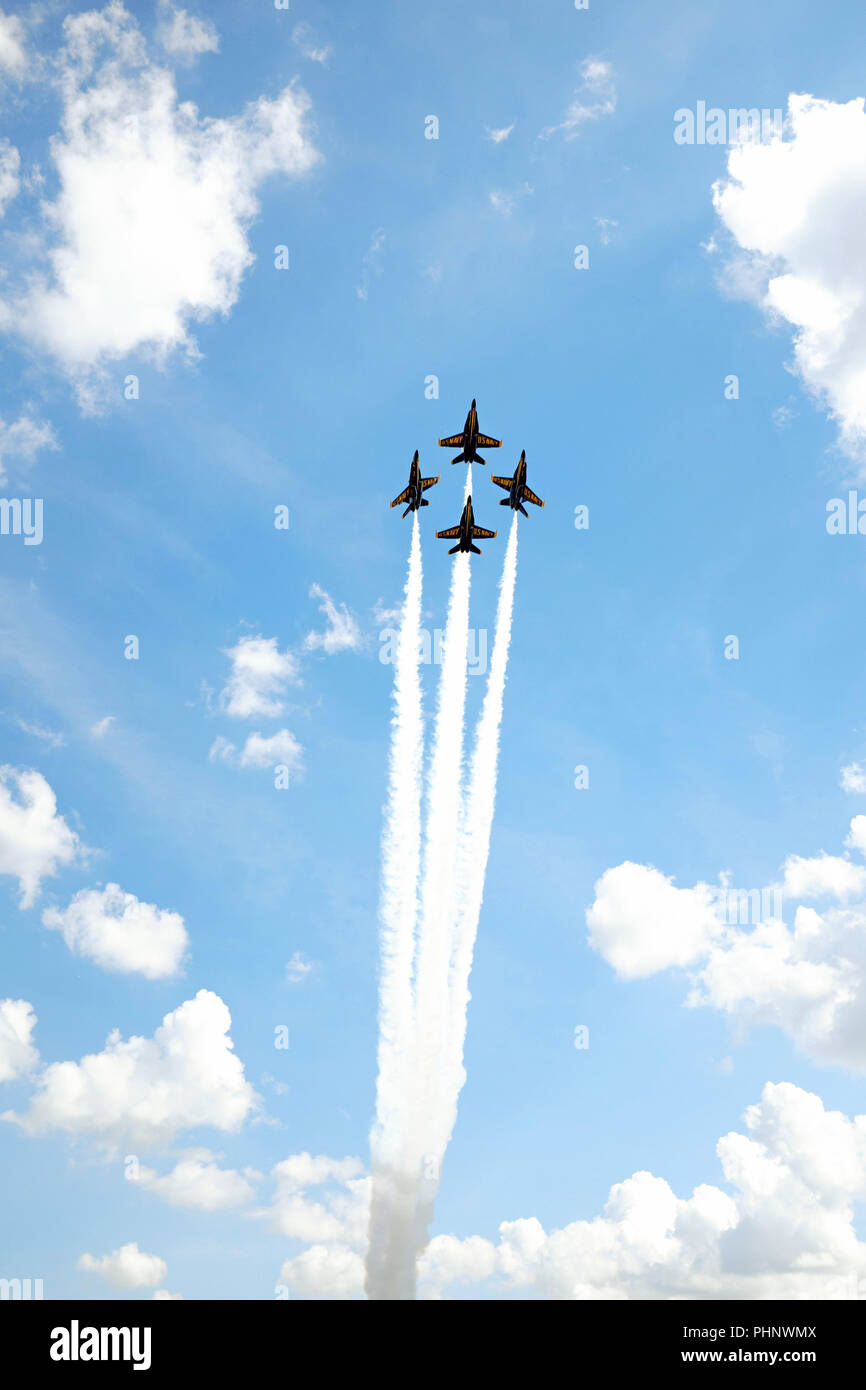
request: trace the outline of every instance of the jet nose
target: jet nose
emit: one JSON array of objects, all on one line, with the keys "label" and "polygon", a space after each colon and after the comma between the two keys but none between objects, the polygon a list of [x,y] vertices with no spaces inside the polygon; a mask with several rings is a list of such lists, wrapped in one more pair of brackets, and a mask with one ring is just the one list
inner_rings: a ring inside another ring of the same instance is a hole
[{"label": "jet nose", "polygon": [[474,397],[471,404],[473,409],[474,408],[476,407],[476,400],[475,401]]}]

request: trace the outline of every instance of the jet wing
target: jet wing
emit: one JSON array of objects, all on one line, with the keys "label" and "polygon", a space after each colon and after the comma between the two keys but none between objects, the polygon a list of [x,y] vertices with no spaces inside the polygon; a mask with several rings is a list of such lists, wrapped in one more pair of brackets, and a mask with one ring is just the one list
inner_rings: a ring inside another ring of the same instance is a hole
[{"label": "jet wing", "polygon": [[544,502],[535,494],[528,487],[524,486],[522,490],[521,500],[527,500],[540,507],[544,507]]},{"label": "jet wing", "polygon": [[458,525],[436,533],[437,538],[455,539],[460,537],[461,529],[459,525]]},{"label": "jet wing", "polygon": [[462,432],[448,437],[438,439],[439,445],[443,447],[462,447],[464,440],[464,436]]},{"label": "jet wing", "polygon": [[[477,445],[480,447],[493,448],[501,446],[502,441],[479,433],[477,436]],[[446,441],[439,441],[444,443]]]},{"label": "jet wing", "polygon": [[491,481],[498,486],[506,490],[510,490],[513,482],[512,478],[496,476],[491,476]]},{"label": "jet wing", "polygon": [[421,488],[425,491],[437,483],[441,475],[437,475],[436,477],[421,479]]},{"label": "jet wing", "polygon": [[472,529],[472,535],[473,539],[482,538],[495,538],[498,532],[475,526]]},{"label": "jet wing", "polygon": [[403,492],[390,503],[391,508],[392,508],[404,502],[409,498],[411,489],[408,486]]}]

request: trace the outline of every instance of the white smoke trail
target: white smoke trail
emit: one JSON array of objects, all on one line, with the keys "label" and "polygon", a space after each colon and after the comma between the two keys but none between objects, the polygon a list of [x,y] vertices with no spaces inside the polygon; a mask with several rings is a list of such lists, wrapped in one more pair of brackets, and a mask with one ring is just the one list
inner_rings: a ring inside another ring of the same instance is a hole
[{"label": "white smoke trail", "polygon": [[408,1142],[415,1032],[412,981],[421,851],[421,806],[423,727],[420,672],[422,567],[418,514],[414,514],[405,596],[395,662],[388,792],[382,843],[382,862],[377,1110],[371,1137],[372,1194],[366,1283],[369,1298],[412,1298],[414,1290],[415,1241],[413,1235],[416,1201],[417,1166],[412,1165]]},{"label": "white smoke trail", "polygon": [[477,929],[482,904],[496,794],[500,727],[511,635],[517,563],[518,535],[518,515],[514,513],[500,581],[494,642],[486,691],[476,732],[460,834],[457,881],[456,922],[450,978],[450,1020],[448,1053],[442,1064],[448,1088],[446,1121],[441,1147],[446,1148],[456,1122],[458,1097],[466,1078],[463,1057],[470,994],[469,983]]},{"label": "white smoke trail", "polygon": [[[430,769],[416,982],[417,1062],[414,1083],[414,1155],[418,1176],[417,1252],[423,1248],[439,1181],[443,1151],[443,1121],[448,1112],[447,1097],[442,1091],[442,1064],[448,1048],[449,1004],[449,970],[452,951],[461,794],[470,586],[469,554],[459,552],[454,559],[444,640],[434,743]],[[465,497],[471,492],[471,466],[467,471]]]}]

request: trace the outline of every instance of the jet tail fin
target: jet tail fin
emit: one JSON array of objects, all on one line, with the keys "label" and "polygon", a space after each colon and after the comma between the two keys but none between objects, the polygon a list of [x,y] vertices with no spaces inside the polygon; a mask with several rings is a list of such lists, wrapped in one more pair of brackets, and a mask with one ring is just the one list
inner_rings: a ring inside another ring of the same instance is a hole
[{"label": "jet tail fin", "polygon": [[480,549],[471,542],[469,548],[471,552],[479,555],[482,553]]},{"label": "jet tail fin", "polygon": [[430,505],[429,499],[422,498],[419,504],[422,508]]},{"label": "jet tail fin", "polygon": [[456,553],[461,549],[459,544],[451,548],[448,553],[452,555]]},{"label": "jet tail fin", "polygon": [[500,500],[499,505],[504,506],[511,506],[510,498],[504,498]]},{"label": "jet tail fin", "polygon": [[458,463],[465,462],[466,460],[465,453],[461,452],[461,453],[451,460],[452,466]]}]

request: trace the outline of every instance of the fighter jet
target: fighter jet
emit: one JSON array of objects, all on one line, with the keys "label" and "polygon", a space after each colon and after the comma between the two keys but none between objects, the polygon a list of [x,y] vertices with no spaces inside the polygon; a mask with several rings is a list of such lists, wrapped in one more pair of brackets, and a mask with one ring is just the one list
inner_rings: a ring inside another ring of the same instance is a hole
[{"label": "fighter jet", "polygon": [[457,539],[458,543],[449,550],[449,554],[472,551],[472,553],[481,554],[481,550],[473,544],[474,540],[480,538],[496,538],[497,532],[475,526],[471,495],[466,500],[460,522],[457,526],[436,533],[437,538]]},{"label": "fighter jet", "polygon": [[477,452],[477,447],[496,448],[501,446],[502,441],[479,433],[476,402],[473,398],[466,420],[463,431],[459,434],[439,439],[439,446],[444,447],[458,447],[462,450],[452,461],[452,465],[461,462],[471,463],[476,461],[482,464],[487,463]]},{"label": "fighter jet", "polygon": [[429,501],[422,496],[423,492],[438,483],[440,475],[428,478],[421,478],[420,471],[419,452],[416,450],[410,466],[409,484],[390,504],[391,508],[408,501],[408,505],[403,513],[403,518],[410,512],[417,510],[421,507],[429,505]]},{"label": "fighter jet", "polygon": [[508,497],[500,500],[500,505],[509,506],[514,510],[518,510],[525,516],[529,516],[522,503],[528,501],[540,507],[544,507],[544,501],[531,491],[526,484],[527,468],[524,450],[521,455],[513,477],[504,477],[492,476],[492,482],[509,493]]}]

